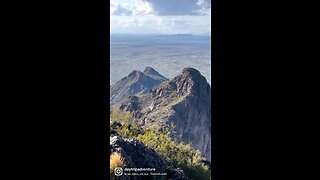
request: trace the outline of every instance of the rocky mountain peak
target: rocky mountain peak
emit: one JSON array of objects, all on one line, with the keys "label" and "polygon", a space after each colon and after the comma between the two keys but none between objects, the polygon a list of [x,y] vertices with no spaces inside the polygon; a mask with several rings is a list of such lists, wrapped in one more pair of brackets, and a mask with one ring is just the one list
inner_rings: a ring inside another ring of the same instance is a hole
[{"label": "rocky mountain peak", "polygon": [[211,163],[211,88],[206,79],[199,71],[193,68],[184,68],[181,74],[170,80],[162,82],[144,94],[137,97],[130,97],[120,105],[120,109],[123,110],[133,112],[134,116],[141,119],[140,125],[145,126],[163,127],[172,123],[175,125],[175,130],[179,136],[181,136],[182,141],[188,142],[192,142],[193,146],[201,151],[205,158]]},{"label": "rocky mountain peak", "polygon": [[157,85],[167,80],[167,79],[157,72],[157,71],[150,67],[147,67],[144,72],[142,72],[138,70],[133,70],[128,76],[123,78],[119,81],[112,85],[110,89],[110,100],[111,104],[115,104],[119,103],[125,99],[126,98],[132,95],[139,95],[143,94],[147,92]]},{"label": "rocky mountain peak", "polygon": [[200,86],[201,85],[210,86],[207,82],[206,78],[202,75],[201,74],[197,69],[191,68],[184,68],[181,75],[176,77],[175,80],[178,81],[182,81],[191,83],[192,81],[192,84]]},{"label": "rocky mountain peak", "polygon": [[142,76],[144,75],[141,71],[137,70],[133,70],[128,76],[129,77]]},{"label": "rocky mountain peak", "polygon": [[211,92],[210,93],[211,89],[210,86],[207,81],[205,77],[201,75],[200,71],[196,70],[198,69],[190,68],[184,68],[181,75],[178,76],[174,79],[177,85],[179,91],[183,93],[193,94],[199,96],[199,97],[210,98]]},{"label": "rocky mountain peak", "polygon": [[145,68],[144,73],[147,74],[155,74],[155,75],[159,74],[156,70],[149,66]]},{"label": "rocky mountain peak", "polygon": [[188,75],[191,76],[196,76],[194,77],[198,76],[201,76],[200,70],[199,72],[197,69],[188,67],[189,68],[185,68],[182,70],[182,74]]},{"label": "rocky mountain peak", "polygon": [[205,98],[206,99],[210,99],[211,97],[211,88],[206,79],[197,69],[191,68],[184,68],[181,74],[177,76],[171,80],[163,83],[157,86],[153,89],[153,96],[154,96],[176,92],[181,96],[190,94],[193,95]]},{"label": "rocky mountain peak", "polygon": [[151,67],[148,66],[148,68],[147,66],[143,72],[146,76],[149,76],[154,78],[157,79],[164,81],[168,80],[168,79],[161,75],[161,74]]}]

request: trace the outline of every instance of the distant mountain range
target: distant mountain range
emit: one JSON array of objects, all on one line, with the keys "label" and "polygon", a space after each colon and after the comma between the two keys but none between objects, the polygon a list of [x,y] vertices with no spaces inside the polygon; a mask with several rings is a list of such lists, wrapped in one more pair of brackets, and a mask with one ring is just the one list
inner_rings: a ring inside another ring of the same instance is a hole
[{"label": "distant mountain range", "polygon": [[168,34],[155,33],[143,34],[138,34],[122,33],[111,33],[110,36],[118,35],[131,36],[155,36],[153,35],[158,36],[211,36],[211,32],[208,32],[199,34],[188,33],[184,33]]},{"label": "distant mountain range", "polygon": [[143,72],[134,70],[126,77],[117,82],[111,89],[110,100],[112,105],[119,107],[122,110],[132,112],[135,117],[141,119],[139,126],[155,127],[160,129],[173,123],[178,136],[185,142],[191,142],[195,148],[199,149],[207,160],[211,162],[211,88],[206,79],[197,69],[191,68],[184,68],[181,74],[170,80],[164,77],[151,67],[147,67]]}]

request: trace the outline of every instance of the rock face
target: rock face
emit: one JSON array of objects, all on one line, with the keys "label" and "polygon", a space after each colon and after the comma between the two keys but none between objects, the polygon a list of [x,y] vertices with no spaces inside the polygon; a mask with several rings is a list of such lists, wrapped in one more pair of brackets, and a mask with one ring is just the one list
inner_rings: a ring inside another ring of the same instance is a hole
[{"label": "rock face", "polygon": [[120,109],[133,112],[134,116],[141,119],[140,126],[151,126],[161,128],[174,123],[175,130],[183,142],[191,142],[195,148],[199,149],[207,160],[211,162],[211,88],[204,76],[201,75],[199,71],[193,68],[184,68],[181,74],[169,81],[166,81],[156,86],[150,91],[138,97],[136,96],[132,96],[121,103]]},{"label": "rock face", "polygon": [[146,67],[144,71],[144,72],[139,71],[135,70],[130,73],[127,77],[125,77],[112,86],[111,85],[110,94],[110,100],[111,104],[116,104],[120,102],[126,98],[132,95],[139,95],[143,94],[147,92],[157,85],[167,80],[167,78],[166,78],[157,72],[157,71],[150,67]]},{"label": "rock face", "polygon": [[[123,139],[119,136],[110,137],[110,155],[115,152],[117,152],[121,154],[123,158],[124,164],[124,168],[155,168],[157,173],[167,173],[167,178],[172,179],[187,179],[185,176],[183,171],[179,169],[174,169],[166,165],[164,160],[152,149],[147,147],[139,141],[134,139]],[[146,177],[140,176],[123,176],[119,179],[129,179],[140,180],[145,178],[150,178],[150,176]],[[162,176],[154,176],[155,179],[160,179]]]}]

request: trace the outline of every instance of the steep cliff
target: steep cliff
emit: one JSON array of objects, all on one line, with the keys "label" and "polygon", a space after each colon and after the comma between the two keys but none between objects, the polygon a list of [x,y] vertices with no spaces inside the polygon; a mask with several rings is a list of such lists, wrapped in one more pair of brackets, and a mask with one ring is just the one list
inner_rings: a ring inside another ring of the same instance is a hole
[{"label": "steep cliff", "polygon": [[175,125],[175,130],[183,142],[191,142],[195,148],[199,149],[207,160],[211,162],[211,88],[203,75],[197,70],[193,68],[184,68],[181,74],[169,81],[166,81],[156,86],[151,90],[139,96],[131,96],[121,103],[120,109],[127,111],[133,112],[134,116],[141,119],[140,126],[152,126],[160,129],[171,124]]}]

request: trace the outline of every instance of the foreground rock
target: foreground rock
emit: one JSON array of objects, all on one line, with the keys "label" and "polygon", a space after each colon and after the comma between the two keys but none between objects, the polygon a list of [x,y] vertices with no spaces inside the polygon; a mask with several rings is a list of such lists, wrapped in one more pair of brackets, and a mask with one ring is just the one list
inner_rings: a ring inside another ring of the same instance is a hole
[{"label": "foreground rock", "polygon": [[[165,161],[152,149],[147,147],[139,141],[134,139],[124,139],[119,136],[110,137],[110,155],[115,152],[120,153],[123,158],[124,164],[123,168],[155,168],[156,171],[153,173],[166,173],[168,179],[187,179],[185,176],[183,171],[179,169],[174,169],[166,165]],[[132,180],[153,179],[149,176],[127,176],[123,175],[117,179],[130,180],[134,179]],[[158,179],[165,178],[162,176],[154,176],[153,178]]]}]

